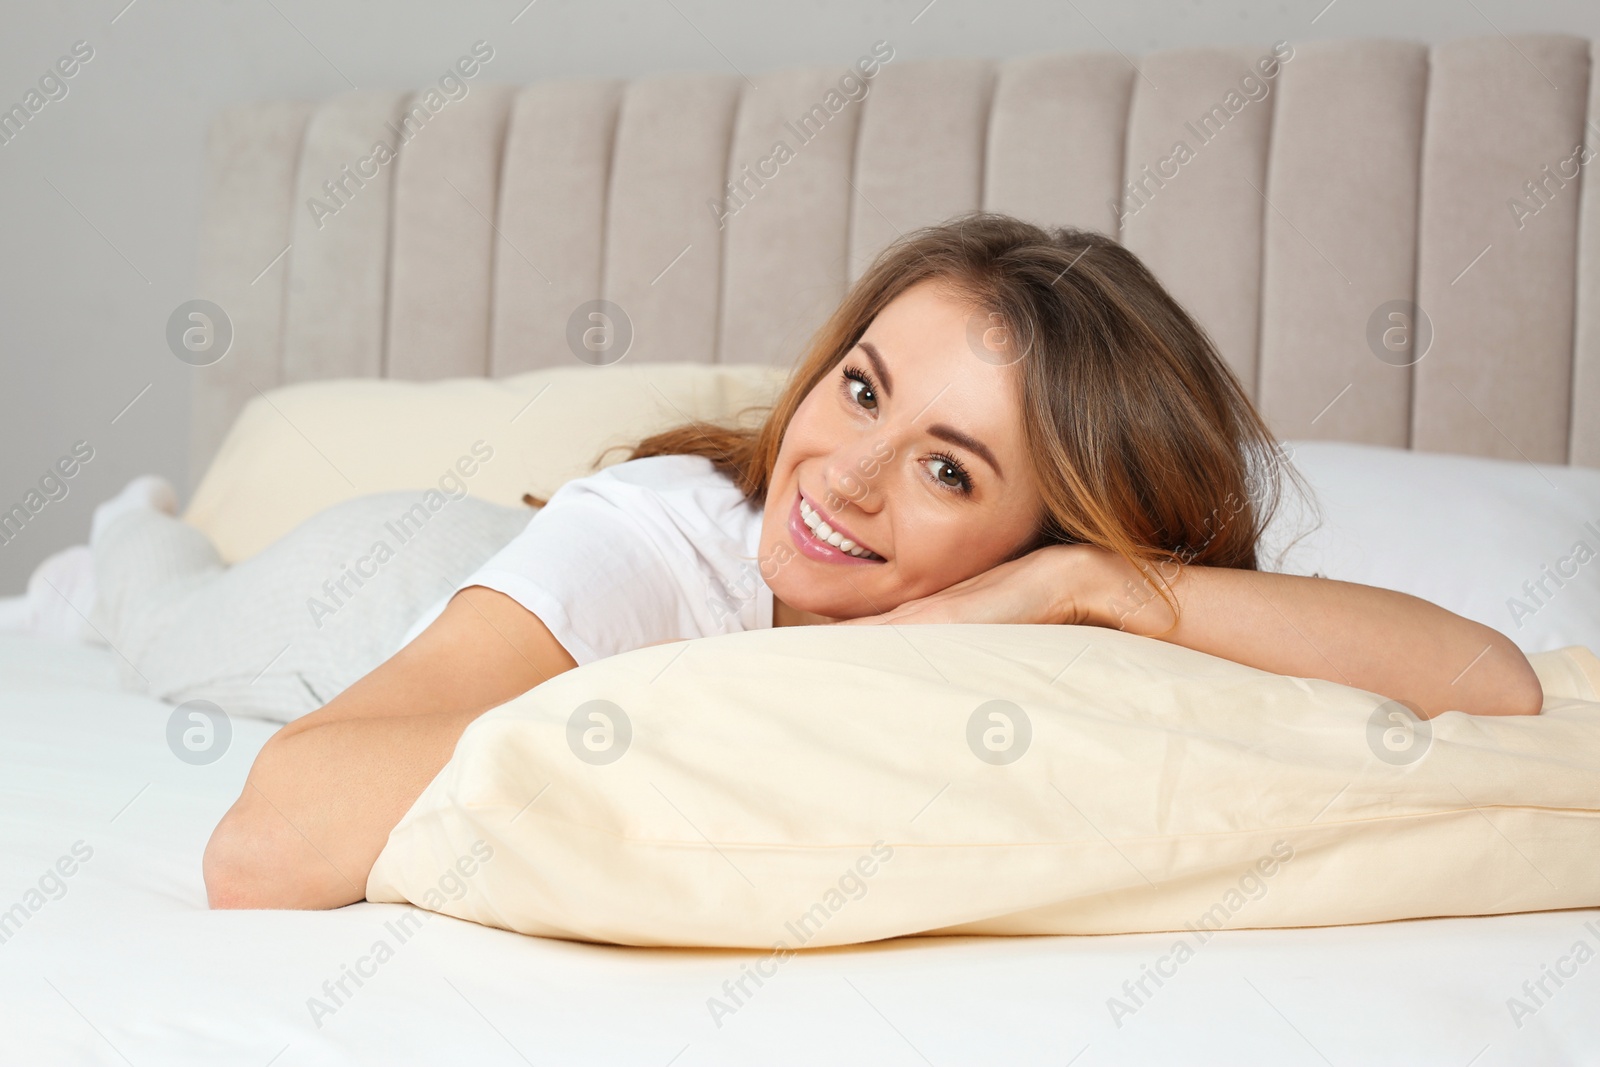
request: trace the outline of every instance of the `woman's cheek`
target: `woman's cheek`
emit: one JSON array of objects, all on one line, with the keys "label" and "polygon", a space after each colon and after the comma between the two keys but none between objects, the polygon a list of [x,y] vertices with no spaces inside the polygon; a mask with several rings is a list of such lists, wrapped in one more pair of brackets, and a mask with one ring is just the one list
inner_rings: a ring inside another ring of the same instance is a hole
[{"label": "woman's cheek", "polygon": [[935,591],[982,573],[1000,562],[1001,555],[993,529],[982,526],[982,520],[969,520],[958,523],[923,524],[919,527],[926,533],[914,539],[915,556],[913,560],[917,573],[927,575],[929,581],[935,583]]}]

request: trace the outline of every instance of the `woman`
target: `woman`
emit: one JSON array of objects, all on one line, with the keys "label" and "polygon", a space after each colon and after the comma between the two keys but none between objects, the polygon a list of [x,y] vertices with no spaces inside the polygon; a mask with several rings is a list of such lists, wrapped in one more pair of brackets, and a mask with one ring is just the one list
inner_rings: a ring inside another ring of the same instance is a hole
[{"label": "woman", "polygon": [[[1258,571],[1257,541],[1278,497],[1278,453],[1270,433],[1204,334],[1129,251],[1102,235],[1072,230],[1049,232],[1001,215],[975,214],[912,234],[887,250],[856,283],[817,337],[759,430],[690,425],[644,439],[627,462],[563,487],[521,536],[460,589],[398,652],[319,710],[286,726],[261,749],[242,795],[218,826],[205,852],[205,878],[213,907],[331,908],[363,899],[365,880],[391,829],[445,762],[473,718],[601,652],[554,632],[576,632],[606,565],[576,519],[559,536],[539,533],[565,493],[575,518],[584,499],[595,530],[634,507],[653,516],[638,539],[681,537],[676,558],[613,542],[630,579],[601,588],[597,599],[637,645],[690,636],[672,625],[708,633],[705,617],[737,612],[746,626],[942,622],[1070,623],[1117,627],[1283,674],[1326,679],[1404,700],[1426,717],[1451,708],[1477,714],[1537,714],[1543,694],[1528,661],[1504,635],[1411,596],[1367,586]],[[663,574],[698,553],[706,573],[723,576],[742,542],[760,579],[753,592],[693,605]]]}]

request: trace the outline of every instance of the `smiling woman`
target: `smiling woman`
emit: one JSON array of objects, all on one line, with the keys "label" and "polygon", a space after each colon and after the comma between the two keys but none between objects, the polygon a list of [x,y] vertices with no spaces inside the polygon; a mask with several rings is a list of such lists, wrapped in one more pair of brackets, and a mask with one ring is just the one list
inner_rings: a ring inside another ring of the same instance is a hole
[{"label": "smiling woman", "polygon": [[[1537,714],[1544,696],[1529,662],[1503,634],[1392,590],[1261,571],[1256,546],[1288,476],[1270,432],[1204,333],[1131,252],[1104,235],[979,213],[910,234],[881,254],[819,331],[759,427],[690,423],[643,439],[624,462],[562,486],[521,534],[415,626],[402,648],[321,709],[286,726],[261,750],[243,793],[206,848],[206,882],[214,906],[331,907],[363,899],[367,877],[391,830],[447,760],[470,721],[557,674],[610,654],[682,638],[771,626],[948,622],[1081,624],[1120,628],[1284,675],[1329,680],[1401,700],[1424,718],[1450,709],[1482,714]],[[717,590],[744,586],[754,570],[757,595],[731,611]]]},{"label": "smiling woman", "polygon": [[1207,335],[1132,252],[1104,234],[1068,228],[1046,230],[998,213],[974,213],[907,235],[879,256],[816,335],[762,426],[751,430],[697,422],[650,436],[633,449],[630,459],[679,454],[704,456],[763,511],[758,559],[773,602],[772,625],[923,622],[1078,623],[1127,629],[1282,674],[1330,680],[1383,693],[1428,716],[1452,709],[1484,714],[1537,714],[1543,695],[1528,661],[1505,635],[1406,594],[1356,584],[1263,572],[1257,544],[1280,500],[1283,479],[1302,482]]},{"label": "smiling woman", "polygon": [[[1002,215],[973,215],[908,236],[879,257],[824,326],[759,431],[730,430],[698,423],[646,438],[631,457],[690,452],[710,458],[751,498],[764,500],[762,558],[790,544],[798,561],[766,577],[778,600],[777,625],[884,614],[1049,544],[1094,544],[1137,566],[1176,556],[1188,564],[1256,569],[1256,542],[1278,499],[1277,445],[1204,333],[1129,251],[1101,233],[1063,229],[1051,233]],[[833,532],[879,558],[861,567],[860,556],[826,544]]]}]

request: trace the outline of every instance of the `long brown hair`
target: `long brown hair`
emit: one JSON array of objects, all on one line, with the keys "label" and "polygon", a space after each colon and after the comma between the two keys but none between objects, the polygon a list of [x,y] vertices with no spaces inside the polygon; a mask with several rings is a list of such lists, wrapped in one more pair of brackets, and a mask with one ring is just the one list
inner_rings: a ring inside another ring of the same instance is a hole
[{"label": "long brown hair", "polygon": [[1067,227],[1045,229],[1002,214],[974,212],[910,233],[884,250],[815,335],[759,427],[695,421],[648,436],[631,448],[629,459],[676,454],[703,455],[736,483],[749,500],[762,504],[786,429],[806,394],[837,366],[882,308],[911,286],[931,278],[947,283],[1006,329],[1020,364],[1023,426],[1048,516],[1037,536],[1021,553],[1052,543],[1087,543],[1116,553],[1161,582],[1151,583],[1177,615],[1167,584],[1185,563],[1256,570],[1258,540],[1281,500],[1279,474],[1301,480],[1283,458],[1276,440],[1205,332],[1164,289],[1136,255],[1105,234]]}]

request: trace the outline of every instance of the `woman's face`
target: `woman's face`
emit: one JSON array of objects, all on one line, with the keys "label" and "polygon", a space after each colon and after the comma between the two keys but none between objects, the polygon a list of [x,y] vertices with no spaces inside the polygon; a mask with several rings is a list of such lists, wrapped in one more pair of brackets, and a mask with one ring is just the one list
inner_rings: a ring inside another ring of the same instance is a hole
[{"label": "woman's face", "polygon": [[[832,620],[879,614],[988,570],[1032,541],[1044,513],[1021,423],[1020,364],[1008,350],[1000,330],[985,331],[972,303],[940,281],[928,280],[909,288],[881,311],[841,362],[806,395],[786,430],[766,496],[760,547],[760,571],[779,602]],[[836,548],[812,527],[820,522],[848,540]]]}]

